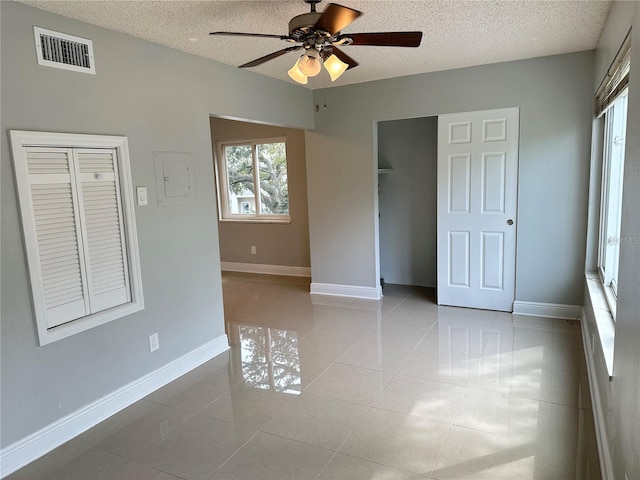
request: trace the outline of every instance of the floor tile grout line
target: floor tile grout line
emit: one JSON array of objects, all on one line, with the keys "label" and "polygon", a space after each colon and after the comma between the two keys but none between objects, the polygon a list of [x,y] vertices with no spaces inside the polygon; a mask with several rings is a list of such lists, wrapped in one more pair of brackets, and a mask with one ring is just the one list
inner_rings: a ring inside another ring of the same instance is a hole
[{"label": "floor tile grout line", "polygon": [[307,390],[317,381],[319,377],[325,373],[330,367],[334,365],[334,362],[330,362],[328,366],[323,369],[310,383],[305,387],[301,389],[301,393],[305,392]]},{"label": "floor tile grout line", "polygon": [[311,443],[310,442],[285,436],[285,435],[268,431],[260,430],[260,429],[256,432],[256,436],[258,433],[262,433],[266,435],[270,435],[286,440],[293,442],[299,443],[303,445],[318,448],[330,452],[335,453],[338,451],[331,448],[326,447]]},{"label": "floor tile grout line", "polygon": [[432,470],[429,476],[429,480],[433,478],[433,474],[437,468],[443,451],[446,445],[448,439],[455,424],[454,423],[469,389],[468,380],[466,385],[464,386],[465,390],[456,409],[456,410],[452,417],[447,434],[439,450],[436,461]]},{"label": "floor tile grout line", "polygon": [[[149,464],[133,458],[127,457],[121,454],[110,451],[98,446],[99,445],[94,445],[87,450],[95,449],[103,452],[120,458],[129,462],[132,462],[150,468],[154,470],[168,474],[180,479],[185,480],[184,477],[179,476],[164,469],[158,466],[149,465]],[[152,447],[157,446],[160,442],[154,442],[146,448],[141,451],[138,455],[141,455]],[[54,473],[58,470],[54,470],[53,472],[49,472],[48,476]]]},{"label": "floor tile grout line", "polygon": [[367,410],[354,427],[345,438],[343,441],[323,468],[315,478],[318,479],[322,474],[326,468],[336,456],[340,451],[345,444],[351,437],[353,433],[359,426],[371,410],[374,402],[366,408]]},{"label": "floor tile grout line", "polygon": [[209,479],[225,465],[234,456],[245,446],[254,438],[256,437],[259,432],[260,434],[260,430],[258,430],[247,440],[238,448],[223,462],[216,469],[207,479]]},{"label": "floor tile grout line", "polygon": [[[327,467],[340,451],[343,447],[348,441],[372,409],[374,405],[389,385],[393,380],[397,374],[396,372],[382,389],[380,393],[376,398],[371,404],[367,406],[367,410],[358,422],[345,438],[336,451],[332,456],[327,463],[315,478],[316,480],[320,477]],[[404,301],[408,297],[405,297]],[[402,303],[401,301],[398,305]]]}]

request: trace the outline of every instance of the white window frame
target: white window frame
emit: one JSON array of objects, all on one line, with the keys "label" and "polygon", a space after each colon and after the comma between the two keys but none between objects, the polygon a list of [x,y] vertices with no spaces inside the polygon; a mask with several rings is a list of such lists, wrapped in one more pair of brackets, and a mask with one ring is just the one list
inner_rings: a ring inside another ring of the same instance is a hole
[{"label": "white window frame", "polygon": [[[259,182],[259,164],[256,152],[257,145],[276,143],[285,143],[285,153],[287,149],[286,137],[278,137],[276,138],[269,138],[239,141],[231,141],[217,142],[216,174],[219,210],[219,221],[224,222],[270,223],[290,223],[291,219],[290,214],[233,214],[229,205],[227,165],[225,154],[225,146],[236,146],[251,145],[252,153],[254,185],[257,185],[255,199],[256,209],[259,209],[261,204]],[[287,155],[287,182],[289,175],[289,160]]]},{"label": "white window frame", "polygon": [[[615,139],[611,138],[614,122],[626,121],[628,114],[628,90],[622,92],[604,113],[605,117],[605,123],[603,145],[603,158],[601,196],[598,254],[598,271],[603,287],[605,296],[615,322],[617,307],[617,293],[618,287],[617,282],[619,263],[620,240],[619,235],[621,216],[621,208],[617,201],[616,191],[612,193],[612,186],[621,190],[623,186],[624,154],[619,165],[612,165],[612,150],[618,146]],[[626,97],[626,106],[621,111],[619,100]],[[607,263],[607,258],[611,258],[612,253],[614,258]],[[613,218],[617,219],[617,223],[609,221]]]},{"label": "white window frame", "polygon": [[[17,189],[21,213],[25,247],[27,256],[39,345],[42,346],[101,325],[144,309],[144,305],[134,208],[134,200],[127,138],[122,136],[111,136],[22,131],[10,131]],[[115,148],[119,173],[120,195],[127,253],[126,260],[128,267],[131,296],[130,302],[89,315],[49,329],[45,318],[44,291],[40,280],[38,251],[35,224],[33,217],[29,183],[29,176],[25,147],[96,148]]]}]

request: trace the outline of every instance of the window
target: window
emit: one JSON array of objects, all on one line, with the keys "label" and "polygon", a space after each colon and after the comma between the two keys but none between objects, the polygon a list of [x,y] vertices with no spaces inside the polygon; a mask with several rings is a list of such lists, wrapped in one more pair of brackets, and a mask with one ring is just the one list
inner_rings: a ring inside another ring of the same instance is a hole
[{"label": "window", "polygon": [[626,92],[617,98],[605,113],[605,126],[602,193],[601,198],[601,211],[599,253],[599,271],[613,313],[617,296],[619,255],[621,239],[620,234],[624,161],[628,97]]},{"label": "window", "polygon": [[41,346],[143,309],[143,300],[126,137],[118,137],[11,131],[14,164],[39,342]]},{"label": "window", "polygon": [[626,132],[628,101],[628,86],[630,66],[630,35],[628,35],[616,57],[596,95],[596,116],[604,115],[604,130],[600,221],[598,257],[598,270],[613,317],[615,320],[618,286],[618,273],[620,245],[623,240],[620,236]]},{"label": "window", "polygon": [[290,222],[289,207],[286,144],[284,139],[266,140],[218,144],[217,174],[220,210],[220,219],[229,221],[281,222],[286,223]]}]

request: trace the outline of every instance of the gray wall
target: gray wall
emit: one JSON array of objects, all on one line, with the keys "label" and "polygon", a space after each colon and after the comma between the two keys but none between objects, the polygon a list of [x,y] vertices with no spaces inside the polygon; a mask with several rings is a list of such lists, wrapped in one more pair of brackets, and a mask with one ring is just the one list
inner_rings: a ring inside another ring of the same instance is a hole
[{"label": "gray wall", "polygon": [[307,184],[309,200],[311,259],[313,282],[375,287],[376,283],[377,166],[375,121],[430,116],[447,113],[520,106],[520,152],[516,300],[576,305],[582,303],[592,104],[593,51],[411,76],[316,91],[316,104],[326,100],[328,109],[315,114],[316,130],[307,134]]},{"label": "gray wall", "polygon": [[378,122],[378,167],[392,169],[391,173],[379,175],[379,205],[380,271],[385,283],[392,283],[435,287],[437,275],[436,239],[437,183],[437,117]]},{"label": "gray wall", "polygon": [[[640,390],[640,295],[640,204],[640,137],[634,133],[640,131],[640,34],[640,5],[636,2],[614,2],[596,52],[597,71],[593,91],[597,89],[631,25],[636,34],[632,35],[628,117],[624,175],[621,238],[626,240],[621,245],[619,273],[619,285],[615,331],[613,379],[609,381],[601,349],[596,341],[594,360],[599,390],[598,395],[604,416],[605,428],[613,463],[615,479],[640,479],[640,412],[638,408],[638,394]],[[598,208],[593,208],[590,214],[590,224],[596,225],[589,229],[591,250],[597,249]],[[589,336],[597,332],[591,303],[587,302],[585,306],[585,321],[583,325]],[[595,197],[599,200],[600,184],[600,173],[596,169],[592,183]],[[601,155],[599,137],[594,139],[594,158]],[[591,251],[587,263],[594,267],[595,252]],[[592,201],[594,207],[598,204]]]},{"label": "gray wall", "polygon": [[[220,261],[273,265],[310,267],[305,155],[305,135],[303,130],[279,127],[215,118],[211,118],[211,132],[214,154],[217,155],[216,142],[252,140],[280,137],[286,137],[287,147],[287,156],[290,224],[267,224],[224,222],[219,222],[218,228],[220,245]],[[251,255],[251,245],[256,246],[257,254]]]},{"label": "gray wall", "polygon": [[[1,2],[1,101],[2,105],[1,194],[2,203],[1,264],[2,343],[1,364],[1,439],[3,448],[52,422],[224,334],[223,316],[209,115],[214,114],[302,128],[313,128],[312,97],[308,90],[55,15],[12,2]],[[126,135],[129,140],[134,185],[149,186],[150,206],[136,208],[136,212],[146,310],[40,348],[37,344],[8,139],[8,129]],[[93,39],[96,58],[96,76],[37,66],[32,25]],[[197,173],[197,203],[160,208],[156,207],[152,151],[191,151]],[[148,350],[148,334],[159,332],[161,349],[151,355]]]}]

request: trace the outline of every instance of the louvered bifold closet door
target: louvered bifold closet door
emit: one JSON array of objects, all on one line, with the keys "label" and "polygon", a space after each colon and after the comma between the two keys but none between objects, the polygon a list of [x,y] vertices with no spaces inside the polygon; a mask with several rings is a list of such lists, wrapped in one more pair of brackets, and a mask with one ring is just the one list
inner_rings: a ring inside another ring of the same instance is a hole
[{"label": "louvered bifold closet door", "polygon": [[34,288],[35,302],[43,304],[48,329],[90,314],[89,310],[85,267],[83,259],[78,203],[73,186],[75,182],[71,150],[64,148],[45,148],[27,147],[26,152],[28,175],[30,189],[37,257],[34,267],[37,273],[32,281],[41,281],[40,288]]},{"label": "louvered bifold closet door", "polygon": [[119,305],[130,302],[131,298],[124,229],[118,172],[118,164],[115,149],[74,149],[81,189],[79,195],[82,206],[81,218],[84,228],[89,298],[91,314]]}]

